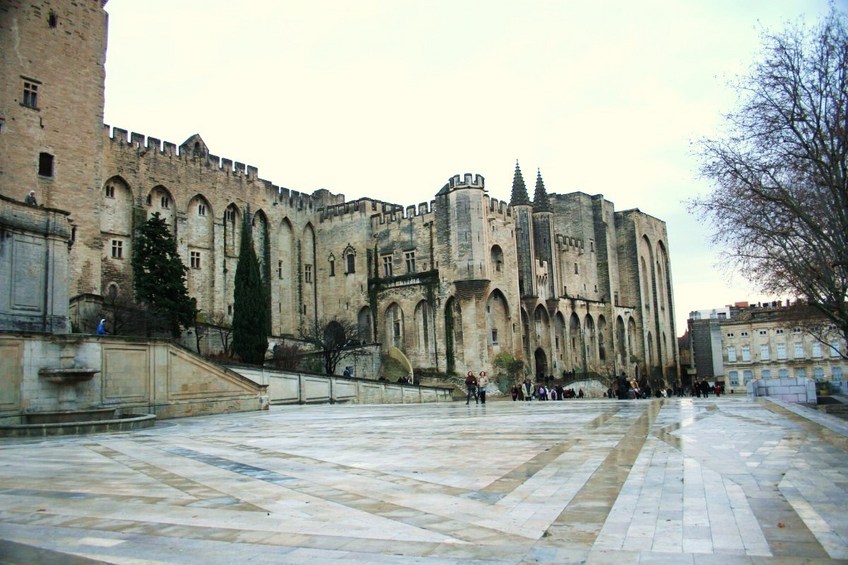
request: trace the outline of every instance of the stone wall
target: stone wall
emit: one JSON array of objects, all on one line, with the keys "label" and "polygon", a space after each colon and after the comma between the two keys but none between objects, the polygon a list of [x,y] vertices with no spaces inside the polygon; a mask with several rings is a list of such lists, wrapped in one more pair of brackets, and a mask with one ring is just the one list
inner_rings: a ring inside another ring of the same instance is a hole
[{"label": "stone wall", "polygon": [[800,378],[756,379],[747,384],[747,394],[748,398],[765,397],[775,398],[789,402],[817,404],[817,398],[815,381],[802,377]]},{"label": "stone wall", "polygon": [[271,404],[346,403],[355,404],[387,404],[449,402],[453,400],[451,387],[421,386],[370,380],[282,371],[252,369],[233,365],[231,369],[257,382],[268,382],[268,397]]},{"label": "stone wall", "polygon": [[[167,341],[81,335],[43,336],[7,334],[0,335],[0,423],[18,424],[23,413],[83,410],[98,408],[116,408],[119,413],[149,413],[166,418],[257,410],[267,406],[266,388],[234,372],[213,364]],[[61,369],[86,369],[94,374],[91,378],[82,382],[62,384],[53,381],[61,378]]]}]

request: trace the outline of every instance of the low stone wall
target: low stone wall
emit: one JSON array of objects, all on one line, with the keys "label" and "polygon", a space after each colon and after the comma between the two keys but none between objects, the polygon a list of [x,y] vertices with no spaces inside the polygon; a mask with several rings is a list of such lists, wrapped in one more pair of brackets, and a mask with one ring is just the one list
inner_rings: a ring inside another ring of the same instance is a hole
[{"label": "low stone wall", "polygon": [[267,384],[267,393],[271,404],[347,403],[356,404],[393,404],[443,402],[453,401],[451,387],[421,386],[372,380],[281,371],[231,365],[228,368],[258,383]]},{"label": "low stone wall", "polygon": [[[159,419],[256,410],[267,407],[266,387],[218,365],[212,363],[166,340],[149,340],[132,338],[73,334],[58,335],[0,334],[0,424],[21,424],[28,413],[86,410],[97,408],[115,408],[118,416],[125,414],[155,414]],[[88,369],[88,380],[70,379],[63,385],[61,381],[61,369]]]},{"label": "low stone wall", "polygon": [[796,378],[758,379],[750,381],[747,385],[747,394],[748,398],[763,397],[776,398],[787,402],[816,404],[817,401],[815,381],[804,377]]}]

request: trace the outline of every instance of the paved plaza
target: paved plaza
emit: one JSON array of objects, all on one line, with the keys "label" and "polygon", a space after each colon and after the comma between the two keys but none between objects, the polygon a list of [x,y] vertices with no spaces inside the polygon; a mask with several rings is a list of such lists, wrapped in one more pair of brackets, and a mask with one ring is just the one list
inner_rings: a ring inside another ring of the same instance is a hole
[{"label": "paved plaza", "polygon": [[491,402],[483,404],[273,406],[270,411],[163,421],[148,430],[45,440],[0,440],[0,561],[7,563],[330,563],[515,564],[536,563],[791,564],[848,563],[848,427],[845,422],[810,410],[766,401],[753,402],[740,398],[629,401]]}]

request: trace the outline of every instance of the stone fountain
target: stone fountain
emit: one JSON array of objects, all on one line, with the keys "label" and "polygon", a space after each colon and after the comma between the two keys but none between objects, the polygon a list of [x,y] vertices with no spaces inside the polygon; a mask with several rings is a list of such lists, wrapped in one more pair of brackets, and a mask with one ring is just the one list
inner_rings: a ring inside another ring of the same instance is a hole
[{"label": "stone fountain", "polygon": [[[118,414],[115,407],[85,406],[87,402],[79,400],[78,389],[101,372],[99,368],[86,367],[84,356],[79,355],[77,344],[73,342],[64,342],[61,347],[57,367],[43,366],[37,369],[37,380],[50,384],[38,384],[38,388],[42,391],[43,402],[41,408],[34,410],[26,410],[21,413],[19,424],[9,424],[0,426],[0,437],[36,437],[80,434],[107,431],[124,431],[153,426],[157,417],[153,414]],[[49,359],[44,359],[43,362],[49,363]]]}]

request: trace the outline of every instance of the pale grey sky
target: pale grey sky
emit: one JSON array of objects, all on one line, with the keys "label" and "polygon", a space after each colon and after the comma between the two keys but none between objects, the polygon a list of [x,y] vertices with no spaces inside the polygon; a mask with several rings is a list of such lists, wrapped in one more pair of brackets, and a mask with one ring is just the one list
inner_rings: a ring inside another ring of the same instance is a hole
[{"label": "pale grey sky", "polygon": [[828,11],[827,0],[659,0],[653,1],[519,0],[250,0],[242,2],[219,0],[110,0],[105,123],[177,143],[199,132],[214,154],[258,167],[261,178],[306,194],[322,187],[351,199],[367,196],[407,206],[431,200],[451,175],[467,172],[483,174],[490,196],[508,201],[516,158],[531,190],[539,168],[549,192],[602,194],[620,210],[635,208],[667,221],[678,334],[683,334],[689,312],[762,297],[738,274],[731,279],[717,268],[718,255],[708,244],[708,229],[687,212],[683,200],[708,191],[709,185],[699,177],[691,142],[715,134],[736,101],[728,81],[748,68],[758,54],[762,29],[778,30],[801,19],[811,25]]}]

